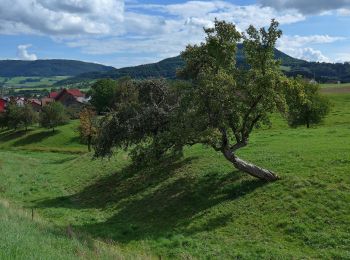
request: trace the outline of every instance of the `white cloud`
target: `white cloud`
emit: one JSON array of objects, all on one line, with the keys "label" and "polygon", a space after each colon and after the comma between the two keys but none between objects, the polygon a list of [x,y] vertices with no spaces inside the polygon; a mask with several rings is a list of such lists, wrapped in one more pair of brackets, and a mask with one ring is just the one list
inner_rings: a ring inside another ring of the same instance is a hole
[{"label": "white cloud", "polygon": [[28,48],[29,48],[32,46],[28,44],[29,45],[21,45],[17,46],[17,55],[18,59],[23,60],[32,61],[37,60],[37,56],[34,54],[29,54],[28,52]]},{"label": "white cloud", "polygon": [[327,35],[318,35],[302,36],[296,35],[294,36],[283,36],[278,42],[277,46],[280,50],[293,57],[310,61],[329,62],[332,60],[327,57],[319,50],[317,50],[310,46],[331,43],[338,41],[346,39],[342,37],[335,37]]},{"label": "white cloud", "polygon": [[15,27],[17,32],[42,34],[51,35],[70,35],[93,34],[107,34],[111,32],[113,25],[123,20],[124,4],[124,0],[24,0],[0,0],[0,24],[4,24],[0,28],[0,33],[9,33],[9,30],[4,25]]},{"label": "white cloud", "polygon": [[[243,6],[235,5],[228,1],[189,1],[177,4],[140,4],[135,0],[0,0],[0,34],[38,34],[47,35],[58,42],[80,50],[85,53],[93,55],[108,55],[117,54],[125,58],[116,61],[114,65],[119,67],[139,63],[154,61],[164,58],[177,55],[189,44],[198,43],[204,39],[203,27],[211,27],[215,18],[222,19],[234,23],[239,30],[243,31],[251,24],[257,27],[268,26],[271,19],[275,18],[282,24],[290,24],[303,21],[307,18],[301,13],[289,9],[283,10],[270,3],[279,1],[261,1],[265,6],[256,4]],[[340,40],[340,37],[333,37],[326,35],[313,35],[311,36],[284,36],[279,43],[279,48],[292,56],[312,60],[326,60],[327,58],[312,45],[316,44],[329,43]],[[341,11],[345,14],[348,10],[344,7]],[[128,55],[133,58],[125,59]]]},{"label": "white cloud", "polygon": [[[234,23],[239,30],[244,30],[251,24],[259,27],[269,25],[271,19],[275,18],[283,24],[288,24],[302,21],[306,18],[303,15],[292,12],[277,12],[273,8],[267,7],[262,8],[256,5],[244,6],[238,6],[228,2],[222,1],[190,1],[179,4],[161,5],[139,4],[134,4],[126,5],[126,10],[123,22],[121,24],[120,35],[110,35],[110,37],[98,38],[91,38],[70,39],[67,43],[70,47],[81,48],[84,53],[93,54],[134,54],[145,55],[145,60],[149,61],[150,56],[154,57],[153,61],[157,61],[162,58],[178,55],[184,49],[187,44],[191,44],[198,43],[204,39],[203,27],[211,27],[215,18],[222,19]],[[119,61],[116,61],[116,66],[126,66]]]}]

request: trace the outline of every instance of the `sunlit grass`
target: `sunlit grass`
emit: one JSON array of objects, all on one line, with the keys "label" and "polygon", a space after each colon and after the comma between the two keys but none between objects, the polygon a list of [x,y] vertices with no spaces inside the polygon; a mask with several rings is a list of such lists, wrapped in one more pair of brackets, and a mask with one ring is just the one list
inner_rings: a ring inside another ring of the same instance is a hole
[{"label": "sunlit grass", "polygon": [[[109,160],[92,160],[92,153],[77,154],[42,152],[22,149],[31,146],[66,149],[86,149],[77,141],[69,142],[77,133],[73,130],[76,123],[60,128],[61,133],[42,139],[36,144],[24,144],[21,136],[10,140],[0,139],[0,195],[23,207],[34,208],[40,216],[62,228],[71,225],[73,230],[89,234],[96,239],[116,242],[123,250],[140,252],[150,250],[153,255],[174,258],[189,258],[224,259],[231,258],[254,259],[350,259],[350,160],[349,156],[350,146],[349,138],[350,128],[350,94],[330,95],[333,105],[331,113],[322,124],[308,129],[304,127],[290,129],[278,115],[274,116],[272,127],[255,131],[248,147],[238,153],[241,157],[278,173],[283,178],[275,183],[266,184],[237,171],[217,152],[199,145],[186,149],[184,158],[175,162],[162,162],[147,168],[133,168],[126,153],[121,152]],[[40,133],[43,129],[35,129],[31,134]],[[16,147],[15,142],[23,143]]]}]

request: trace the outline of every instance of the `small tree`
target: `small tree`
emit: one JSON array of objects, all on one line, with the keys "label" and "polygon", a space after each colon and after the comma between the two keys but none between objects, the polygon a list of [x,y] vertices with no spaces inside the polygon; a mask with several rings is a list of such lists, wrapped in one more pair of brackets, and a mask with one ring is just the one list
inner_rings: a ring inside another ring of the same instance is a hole
[{"label": "small tree", "polygon": [[66,112],[64,107],[61,103],[57,102],[53,102],[43,107],[41,112],[40,115],[40,125],[43,127],[47,128],[52,129],[53,133],[55,131],[55,127],[62,125],[68,122],[70,120],[69,119]]},{"label": "small tree", "polygon": [[316,84],[312,84],[300,78],[297,78],[288,90],[287,99],[289,110],[287,116],[288,122],[290,126],[294,127],[302,125],[306,125],[307,128],[309,128],[311,124],[317,124],[321,122],[324,118],[330,111],[330,102],[328,98],[321,95],[320,90],[320,86]]},{"label": "small tree", "polygon": [[20,120],[24,127],[25,127],[25,131],[27,131],[29,126],[30,126],[38,122],[38,113],[34,111],[34,110],[30,104],[25,104],[25,106],[21,108],[20,109]]},{"label": "small tree", "polygon": [[7,125],[9,129],[13,129],[16,130],[20,127],[21,127],[23,123],[22,118],[23,120],[22,113],[22,108],[18,106],[14,103],[9,103],[9,106],[8,104],[6,112],[7,116]]},{"label": "small tree", "polygon": [[116,87],[117,86],[117,82],[111,79],[101,79],[103,80],[98,80],[91,88],[89,95],[91,96],[91,100],[90,102],[95,108],[98,113],[104,112],[108,111],[108,110],[112,104]]},{"label": "small tree", "polygon": [[80,124],[78,128],[80,134],[81,140],[87,143],[89,153],[91,150],[91,146],[97,134],[97,120],[96,113],[93,109],[89,108],[84,108],[80,113]]}]

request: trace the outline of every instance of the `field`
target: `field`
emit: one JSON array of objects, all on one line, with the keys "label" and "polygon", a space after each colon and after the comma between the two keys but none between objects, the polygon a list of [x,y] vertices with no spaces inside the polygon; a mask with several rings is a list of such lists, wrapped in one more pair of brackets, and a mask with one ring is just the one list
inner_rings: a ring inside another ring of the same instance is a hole
[{"label": "field", "polygon": [[[106,250],[115,250],[115,244],[123,252],[132,252],[141,257],[152,256],[165,258],[240,259],[350,259],[350,160],[349,156],[350,106],[350,94],[328,94],[333,104],[332,111],[323,124],[309,129],[304,128],[290,129],[278,115],[274,116],[272,127],[255,131],[248,147],[240,152],[241,157],[279,173],[282,179],[277,182],[268,184],[258,181],[235,170],[219,153],[199,145],[186,149],[184,158],[170,163],[161,162],[148,168],[137,168],[131,165],[127,153],[120,152],[109,160],[93,160],[85,146],[80,144],[75,130],[77,122],[59,128],[56,133],[37,128],[27,133],[13,133],[6,131],[0,132],[0,196],[16,207],[29,211],[33,208],[37,217],[60,230],[66,230],[69,226],[75,234],[85,234],[95,240],[109,243]],[[63,236],[62,249],[71,248],[66,252],[72,252],[72,243],[90,252],[79,239],[74,240]],[[36,229],[27,218],[24,230],[8,229],[29,235],[27,230]],[[12,213],[0,207],[0,212]],[[4,221],[0,218],[0,228]],[[55,242],[47,244],[55,247]],[[46,234],[52,238],[52,232]]]},{"label": "field", "polygon": [[324,88],[350,88],[350,83],[343,83],[339,84],[335,83],[327,83],[325,84],[321,84],[321,87]]},{"label": "field", "polygon": [[70,78],[66,76],[55,76],[51,77],[16,77],[8,78],[0,77],[0,84],[2,84],[6,87],[16,89],[21,89],[34,90],[47,87],[50,87],[57,82],[68,78]]}]

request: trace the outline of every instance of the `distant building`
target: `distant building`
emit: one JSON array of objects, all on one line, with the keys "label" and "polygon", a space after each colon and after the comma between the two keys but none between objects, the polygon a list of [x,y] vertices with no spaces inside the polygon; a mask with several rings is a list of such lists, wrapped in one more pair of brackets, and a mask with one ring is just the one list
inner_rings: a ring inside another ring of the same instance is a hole
[{"label": "distant building", "polygon": [[79,89],[62,89],[55,98],[56,103],[57,102],[61,102],[64,106],[69,107],[81,107],[88,103],[88,101],[90,100],[86,99],[84,92],[83,94]]},{"label": "distant building", "polygon": [[53,98],[45,97],[41,99],[41,106],[43,107],[55,101]]},{"label": "distant building", "polygon": [[42,106],[42,102],[40,100],[36,99],[29,99],[28,98],[27,103],[31,105],[34,111],[39,112],[41,111]]},{"label": "distant building", "polygon": [[26,98],[20,97],[16,98],[15,97],[15,102],[17,106],[22,107],[24,106],[26,102],[25,99]]},{"label": "distant building", "polygon": [[0,113],[1,113],[5,112],[8,101],[9,100],[3,99],[5,98],[0,98]]},{"label": "distant building", "polygon": [[54,99],[58,96],[59,92],[50,92],[48,96],[49,98]]},{"label": "distant building", "polygon": [[312,79],[308,82],[311,84],[318,84],[318,82],[314,79]]}]

